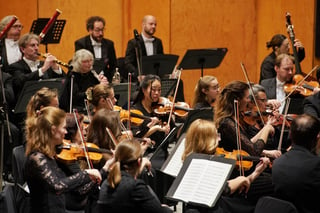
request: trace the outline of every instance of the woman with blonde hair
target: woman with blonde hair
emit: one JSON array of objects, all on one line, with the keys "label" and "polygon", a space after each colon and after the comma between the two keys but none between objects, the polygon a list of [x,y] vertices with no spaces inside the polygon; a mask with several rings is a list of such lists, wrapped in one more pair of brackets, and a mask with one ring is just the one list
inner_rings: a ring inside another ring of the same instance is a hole
[{"label": "woman with blonde hair", "polygon": [[100,109],[105,108],[111,110],[113,110],[113,106],[116,104],[117,100],[115,97],[114,90],[112,86],[110,85],[100,84],[98,84],[93,87],[89,87],[86,92],[86,97],[90,104],[92,104],[95,112],[99,110]]},{"label": "woman with blonde hair", "polygon": [[211,105],[216,99],[219,93],[219,89],[220,87],[217,78],[213,76],[202,76],[198,81],[194,91],[193,108],[195,109],[199,109],[208,107],[212,107],[212,105]]},{"label": "woman with blonde hair", "polygon": [[102,184],[99,196],[98,204],[100,213],[106,212],[110,213],[115,212],[153,212],[157,213],[164,212],[172,212],[172,210],[165,206],[161,206],[160,202],[147,185],[141,180],[136,177],[147,167],[149,170],[151,166],[150,162],[146,158],[142,158],[142,150],[139,142],[127,140],[118,144],[114,155],[115,161],[114,165],[110,171],[107,179]]},{"label": "woman with blonde hair", "polygon": [[[214,155],[219,144],[220,139],[220,135],[217,131],[217,129],[213,121],[211,121],[200,119],[196,119],[190,126],[186,134],[185,143],[185,149],[182,158],[183,162],[190,154],[195,153]],[[249,175],[247,177],[243,176],[238,176],[238,171],[234,170],[235,175],[230,179],[228,180],[223,192],[223,196],[228,196],[235,193],[236,191],[240,192],[248,193],[251,184],[265,169],[269,165],[270,161],[269,158],[261,157],[259,162],[253,172]],[[240,199],[241,203],[240,205],[236,205],[236,208],[231,205],[235,200],[229,198],[221,197],[220,200],[212,212],[219,212],[218,208],[219,209],[223,208],[224,211],[227,212],[227,207],[230,212],[234,212],[237,208],[237,212],[243,212],[239,209],[245,209],[244,212],[247,212],[247,208],[252,210],[255,206],[249,205],[244,197],[240,196],[236,198],[236,200]],[[201,213],[201,209],[205,212],[208,212],[206,208],[199,208]],[[197,207],[190,206],[191,210],[192,209]],[[225,203],[232,202],[228,205]]]}]

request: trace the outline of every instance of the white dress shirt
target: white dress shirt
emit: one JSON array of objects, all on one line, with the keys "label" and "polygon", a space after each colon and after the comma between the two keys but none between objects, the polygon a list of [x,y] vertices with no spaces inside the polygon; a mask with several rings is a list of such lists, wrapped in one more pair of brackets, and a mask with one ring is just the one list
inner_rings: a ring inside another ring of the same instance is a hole
[{"label": "white dress shirt", "polygon": [[147,56],[154,55],[153,48],[153,44],[154,38],[147,38],[142,34],[141,34],[144,41],[144,42],[146,49]]},{"label": "white dress shirt", "polygon": [[7,60],[9,65],[16,62],[21,59],[22,55],[19,48],[18,41],[14,41],[13,39],[5,39],[6,50]]}]

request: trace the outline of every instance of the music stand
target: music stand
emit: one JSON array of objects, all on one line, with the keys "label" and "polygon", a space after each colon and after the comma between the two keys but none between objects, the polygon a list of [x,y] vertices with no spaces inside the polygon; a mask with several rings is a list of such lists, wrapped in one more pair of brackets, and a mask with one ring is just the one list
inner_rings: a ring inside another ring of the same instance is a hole
[{"label": "music stand", "polygon": [[[53,25],[49,30],[41,41],[42,44],[45,44],[46,53],[48,52],[48,48],[47,45],[50,44],[55,44],[60,43],[61,36],[66,22],[66,20],[56,20]],[[32,33],[39,35],[42,31],[50,19],[48,18],[38,18],[38,19],[33,21],[30,31]]]},{"label": "music stand", "polygon": [[31,97],[39,90],[44,87],[46,87],[52,89],[56,88],[58,91],[59,98],[62,92],[64,82],[64,78],[58,78],[54,79],[50,79],[35,81],[26,81],[21,92],[14,110],[15,114],[25,113],[26,111],[26,107]]},{"label": "music stand", "polygon": [[227,48],[211,48],[209,49],[189,49],[184,56],[179,66],[180,67],[184,69],[201,69],[201,78],[203,75],[203,69],[206,68],[215,68],[219,66],[227,52]]},{"label": "music stand", "polygon": [[142,56],[142,74],[144,75],[151,74],[158,75],[161,79],[172,73],[172,72],[174,68],[177,63],[178,59],[179,56],[170,54],[160,54],[158,55],[146,56]]}]

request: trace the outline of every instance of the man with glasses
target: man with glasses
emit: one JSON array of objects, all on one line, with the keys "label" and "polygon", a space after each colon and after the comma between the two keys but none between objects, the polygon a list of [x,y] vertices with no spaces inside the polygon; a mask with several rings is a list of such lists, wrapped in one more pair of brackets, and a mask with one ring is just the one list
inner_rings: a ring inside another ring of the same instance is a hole
[{"label": "man with glasses", "polygon": [[116,55],[114,46],[114,42],[108,39],[104,38],[105,22],[104,18],[97,16],[92,16],[87,19],[86,26],[89,35],[81,38],[75,41],[75,51],[82,49],[86,49],[90,51],[94,56],[94,63],[93,68],[98,74],[103,73],[107,77],[109,82],[112,82],[112,78],[114,74],[117,63]]},{"label": "man with glasses", "polygon": [[[270,41],[268,41],[266,45],[268,49],[272,48],[273,51],[264,59],[261,65],[260,78],[260,82],[265,79],[272,78],[276,76],[276,72],[274,68],[275,64],[275,60],[277,56],[283,53],[288,54],[290,49],[290,44],[288,39],[285,35],[279,34],[275,34]],[[305,55],[305,51],[302,43],[297,39],[295,39],[294,44],[294,46],[297,50],[299,62],[300,62],[304,59]]]},{"label": "man with glasses", "polygon": [[[4,37],[0,42],[0,46],[1,62],[0,62],[3,66],[2,69],[5,73],[6,72],[9,65],[21,59],[22,55],[19,48],[18,41],[20,37],[23,26],[18,18],[16,21],[10,28]],[[16,17],[13,15],[9,15],[5,17],[0,21],[0,32],[9,24],[13,17]]]}]

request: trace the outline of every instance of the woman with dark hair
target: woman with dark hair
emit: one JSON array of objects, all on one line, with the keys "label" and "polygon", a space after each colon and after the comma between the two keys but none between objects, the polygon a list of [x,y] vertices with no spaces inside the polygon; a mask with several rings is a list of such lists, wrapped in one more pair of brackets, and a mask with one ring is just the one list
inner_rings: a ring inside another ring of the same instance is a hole
[{"label": "woman with dark hair", "polygon": [[[275,60],[277,56],[283,53],[289,54],[290,46],[289,40],[285,35],[279,34],[275,34],[271,39],[271,40],[266,43],[266,47],[269,48],[267,49],[272,48],[272,52],[264,59],[261,65],[260,72],[260,78],[259,82],[260,82],[265,79],[272,78],[276,76],[276,72],[274,68],[275,64]],[[305,56],[305,51],[302,43],[297,39],[295,39],[294,44],[294,48],[297,48],[298,58],[300,63],[304,58]]]},{"label": "woman with dark hair", "polygon": [[[251,138],[249,138],[244,127],[245,125],[242,113],[246,111],[250,100],[249,86],[245,83],[240,81],[233,81],[226,85],[224,89],[220,93],[216,107],[214,118],[215,118],[215,122],[221,135],[221,139],[220,146],[224,148],[225,150],[230,151],[238,149],[237,142],[236,127],[234,103],[235,100],[238,101],[240,118],[239,120],[240,124],[240,144],[242,149],[248,153],[253,156],[257,156],[266,155],[264,148],[266,142],[269,135],[274,133],[274,129],[271,124],[273,120],[268,120],[265,124],[257,134]],[[274,156],[268,156],[271,157],[276,157]]]},{"label": "woman with dark hair", "polygon": [[136,141],[131,141],[127,140],[120,143],[118,145],[115,152],[115,161],[114,165],[110,171],[106,180],[102,184],[99,196],[98,204],[100,213],[108,212],[141,212],[139,213],[148,212],[172,212],[172,210],[165,206],[162,206],[160,202],[151,190],[142,180],[137,178],[137,177],[145,167],[151,167],[150,162],[142,157],[142,150],[140,144]]}]

